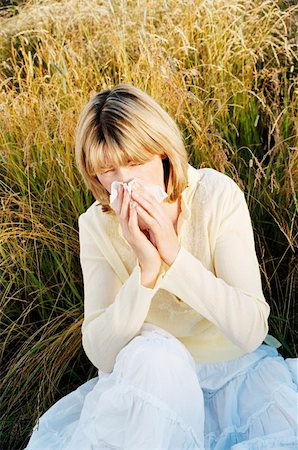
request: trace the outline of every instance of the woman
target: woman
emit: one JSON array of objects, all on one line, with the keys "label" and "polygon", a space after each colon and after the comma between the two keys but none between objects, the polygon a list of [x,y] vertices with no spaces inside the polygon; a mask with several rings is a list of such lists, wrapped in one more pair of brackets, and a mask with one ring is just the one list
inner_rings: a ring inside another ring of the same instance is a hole
[{"label": "woman", "polygon": [[195,449],[238,450],[296,448],[296,420],[297,384],[294,380],[294,359],[284,360],[275,349],[262,343],[268,332],[269,307],[264,298],[251,221],[244,194],[235,182],[226,175],[211,168],[196,169],[189,165],[181,134],[173,119],[147,94],[130,84],[120,84],[93,97],[82,111],[76,133],[76,154],[80,171],[96,200],[79,219],[80,257],[84,283],[84,320],[82,328],[83,347],[90,361],[98,368],[100,374],[54,404],[41,418],[33,433],[27,449],[128,449]]}]

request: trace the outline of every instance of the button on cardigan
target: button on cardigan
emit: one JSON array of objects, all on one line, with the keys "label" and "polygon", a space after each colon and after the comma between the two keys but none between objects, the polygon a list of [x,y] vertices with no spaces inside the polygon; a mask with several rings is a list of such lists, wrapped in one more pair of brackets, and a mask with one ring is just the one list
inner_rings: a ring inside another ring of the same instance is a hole
[{"label": "button on cardigan", "polygon": [[142,285],[139,263],[129,244],[123,236],[121,227],[115,215],[102,212],[99,202],[95,201],[79,218],[80,257],[84,286],[84,319],[82,327],[82,341],[85,352],[92,363],[102,372],[112,372],[119,351],[140,332],[144,322],[153,323],[171,333],[183,343],[197,362],[216,362],[234,359],[256,349],[266,337],[268,330],[269,307],[263,295],[259,265],[256,254],[251,218],[243,191],[230,177],[212,168],[196,169],[188,164],[188,185],[181,195],[181,211],[177,226],[177,233],[181,247],[174,262],[169,266],[163,262],[153,289]]}]

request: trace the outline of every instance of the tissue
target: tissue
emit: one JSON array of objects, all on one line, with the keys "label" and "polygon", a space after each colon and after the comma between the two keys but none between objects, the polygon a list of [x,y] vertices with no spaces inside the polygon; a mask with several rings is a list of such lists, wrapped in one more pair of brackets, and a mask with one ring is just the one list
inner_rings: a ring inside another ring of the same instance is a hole
[{"label": "tissue", "polygon": [[114,211],[118,195],[118,191],[120,186],[123,185],[124,189],[128,190],[130,197],[131,195],[132,188],[134,183],[137,182],[141,184],[153,194],[159,203],[161,203],[168,195],[159,185],[147,183],[144,183],[143,180],[138,179],[134,179],[127,183],[124,183],[119,181],[115,181],[111,184],[110,205],[110,206]]}]

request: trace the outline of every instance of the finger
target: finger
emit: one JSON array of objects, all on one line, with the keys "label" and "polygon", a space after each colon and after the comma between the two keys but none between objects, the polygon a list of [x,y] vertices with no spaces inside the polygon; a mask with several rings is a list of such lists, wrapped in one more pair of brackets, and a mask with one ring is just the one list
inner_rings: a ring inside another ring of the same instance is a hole
[{"label": "finger", "polygon": [[135,203],[133,206],[133,200],[130,204],[130,218],[128,226],[132,234],[141,235],[142,235],[154,245],[155,245],[148,234],[143,230],[140,229],[138,221],[138,216],[137,209],[138,207]]},{"label": "finger", "polygon": [[163,207],[159,204],[155,198],[154,196],[154,198],[149,194],[144,192],[140,193],[139,191],[134,191],[133,190],[132,195],[133,200],[134,200],[153,217],[159,222],[162,218],[164,216],[164,212]]},{"label": "finger", "polygon": [[127,220],[128,218],[128,213],[130,198],[128,191],[126,189],[122,189],[124,190],[123,195],[122,203],[119,216],[121,220]]},{"label": "finger", "polygon": [[138,204],[136,208],[136,211],[137,213],[143,220],[148,227],[149,228],[153,230],[158,223],[158,221],[153,217],[139,204]]},{"label": "finger", "polygon": [[137,238],[144,234],[140,228],[139,225],[138,221],[138,217],[137,213],[136,208],[137,205],[132,201],[130,201],[130,207],[129,209],[130,211],[128,223],[128,228],[131,234]]},{"label": "finger", "polygon": [[115,207],[115,211],[118,216],[119,216],[121,209],[123,198],[123,188],[124,187],[120,186],[118,192],[117,201]]},{"label": "finger", "polygon": [[138,229],[139,230],[137,214],[136,209],[136,204],[134,204],[134,202],[130,200],[130,204],[129,207],[130,213],[128,223],[130,229],[134,230],[134,231]]},{"label": "finger", "polygon": [[139,196],[145,199],[147,199],[150,203],[154,204],[158,203],[156,198],[154,194],[146,189],[141,185],[138,183],[135,185],[133,185],[132,190],[132,196],[134,193],[137,197]]}]

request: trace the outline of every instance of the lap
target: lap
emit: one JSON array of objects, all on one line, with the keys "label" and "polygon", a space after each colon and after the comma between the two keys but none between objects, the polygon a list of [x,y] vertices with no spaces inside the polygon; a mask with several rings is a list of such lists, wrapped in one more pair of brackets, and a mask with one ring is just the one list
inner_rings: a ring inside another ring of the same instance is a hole
[{"label": "lap", "polygon": [[[53,444],[43,448],[65,449],[77,433],[79,439],[85,439],[84,448],[113,448],[103,446],[99,447],[91,441],[98,432],[98,441],[113,435],[115,445],[122,442],[128,432],[134,436],[134,427],[140,427],[142,420],[151,424],[153,428],[160,430],[160,440],[171,435],[185,439],[190,449],[203,448],[196,444],[205,433],[205,450],[252,450],[285,448],[294,450],[296,420],[297,384],[293,381],[290,367],[298,361],[293,359],[289,365],[275,350],[263,345],[254,352],[232,361],[210,364],[200,364],[195,362],[186,347],[176,338],[166,331],[150,324],[144,324],[139,335],[132,339],[119,353],[112,373],[99,373],[98,377],[88,381],[53,405],[41,418],[41,431],[35,440],[53,440]],[[144,441],[151,439],[151,431],[144,434]],[[163,448],[173,448],[169,444]],[[205,429],[201,430],[203,420]]]}]

